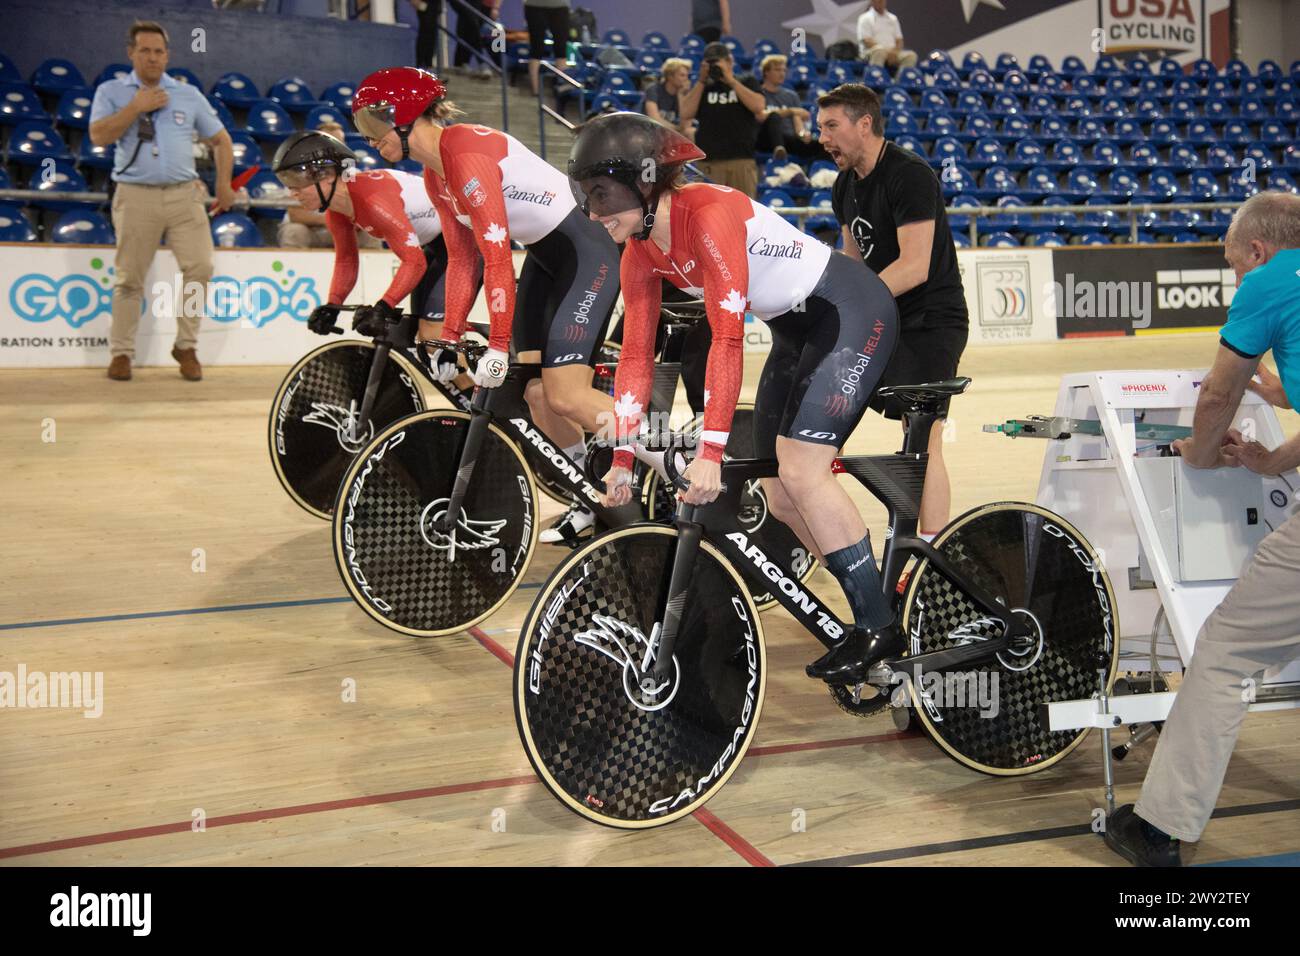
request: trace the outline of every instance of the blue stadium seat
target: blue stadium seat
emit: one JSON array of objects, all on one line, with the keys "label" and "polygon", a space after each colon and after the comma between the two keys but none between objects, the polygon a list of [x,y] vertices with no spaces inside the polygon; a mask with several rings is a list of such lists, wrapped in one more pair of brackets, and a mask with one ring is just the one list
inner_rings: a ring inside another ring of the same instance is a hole
[{"label": "blue stadium seat", "polygon": [[1007,73],[1011,71],[1019,71],[1019,62],[1016,56],[1011,53],[1004,52],[999,54],[991,71],[997,78],[1004,78]]},{"label": "blue stadium seat", "polygon": [[987,68],[987,62],[979,52],[972,51],[965,54],[962,61],[959,71],[964,75],[968,75],[971,71]]},{"label": "blue stadium seat", "polygon": [[997,165],[988,168],[985,172],[980,186],[975,192],[979,199],[985,202],[994,200],[1001,196],[1018,193],[1019,188],[1014,176],[1005,166]]},{"label": "blue stadium seat", "polygon": [[[1029,225],[1025,227],[1024,231],[1030,234],[1057,233],[1068,233],[1076,219],[1076,213],[1050,212],[1042,215],[1031,216]],[[1059,206],[1071,205],[1070,200],[1058,195],[1047,196],[1037,207],[1041,209],[1048,209]]]},{"label": "blue stadium seat", "polygon": [[1161,167],[1151,170],[1148,176],[1146,189],[1134,199],[1146,202],[1169,202],[1179,198],[1180,190],[1176,173],[1170,169]]},{"label": "blue stadium seat", "polygon": [[1152,231],[1158,236],[1162,237],[1167,241],[1178,241],[1173,239],[1177,234],[1187,232],[1193,233],[1201,217],[1199,212],[1175,208],[1166,213],[1154,226]]},{"label": "blue stadium seat", "polygon": [[0,189],[7,189],[11,188],[11,183],[9,175],[7,171],[3,165],[0,165]]},{"label": "blue stadium seat", "polygon": [[1272,145],[1281,145],[1291,142],[1294,137],[1284,124],[1276,120],[1268,120],[1260,125],[1260,142]]},{"label": "blue stadium seat", "polygon": [[1244,123],[1257,124],[1270,117],[1270,110],[1258,99],[1243,99],[1239,106],[1239,117]]},{"label": "blue stadium seat", "polygon": [[897,84],[907,90],[919,91],[926,87],[925,77],[917,67],[906,67],[899,70],[896,77]]},{"label": "blue stadium seat", "polygon": [[645,73],[658,73],[662,64],[666,58],[666,53],[653,50],[644,50],[633,58],[636,65]]},{"label": "blue stadium seat", "polygon": [[1167,80],[1157,76],[1145,76],[1139,80],[1137,87],[1137,98],[1149,98],[1162,101],[1170,97]]},{"label": "blue stadium seat", "polygon": [[807,204],[810,207],[822,210],[820,214],[811,215],[805,220],[804,227],[805,232],[814,233],[820,230],[839,230],[838,221],[834,215],[832,193],[830,189],[813,190]]},{"label": "blue stadium seat", "polygon": [[221,100],[211,97],[207,97],[207,102],[211,105],[220,121],[225,129],[232,134],[240,129],[229,109]]},{"label": "blue stadium seat", "polygon": [[357,167],[359,171],[369,171],[377,169],[386,168],[387,165],[378,152],[368,145],[350,146],[357,158]]},{"label": "blue stadium seat", "polygon": [[224,248],[254,248],[262,246],[262,237],[256,225],[248,216],[238,212],[227,212],[217,216],[212,221],[210,227],[214,245]]},{"label": "blue stadium seat", "polygon": [[1207,168],[1213,170],[1219,170],[1232,169],[1237,165],[1236,154],[1232,148],[1224,144],[1217,142],[1206,149],[1203,165]]},{"label": "blue stadium seat", "polygon": [[702,37],[696,34],[692,33],[683,36],[680,41],[678,47],[679,53],[694,53],[698,54],[702,52],[706,44]]},{"label": "blue stadium seat", "polygon": [[1194,147],[1185,143],[1175,143],[1169,150],[1167,161],[1172,168],[1181,172],[1187,172],[1200,165],[1200,159]]},{"label": "blue stadium seat", "polygon": [[950,54],[945,50],[932,50],[919,64],[923,72],[932,74],[941,69],[956,69]]},{"label": "blue stadium seat", "polygon": [[952,237],[955,248],[971,248],[970,240],[968,235],[962,232],[952,231]]},{"label": "blue stadium seat", "polygon": [[312,108],[308,113],[304,122],[304,129],[316,129],[323,123],[328,121],[339,124],[346,132],[350,127],[348,119],[351,115],[330,104],[324,104]]},{"label": "blue stadium seat", "polygon": [[1097,60],[1093,72],[1095,76],[1109,76],[1121,73],[1124,69],[1113,55],[1107,54],[1102,54]]},{"label": "blue stadium seat", "polygon": [[907,111],[900,110],[887,114],[885,126],[886,136],[893,138],[898,134],[907,133],[913,135],[919,135],[921,131],[916,117]]},{"label": "blue stadium seat", "polygon": [[1040,199],[1059,193],[1058,177],[1055,171],[1045,166],[1035,166],[1025,174],[1023,185],[1019,189],[1020,194],[1027,199]]},{"label": "blue stadium seat", "polygon": [[950,160],[959,164],[965,164],[967,159],[967,151],[965,146],[954,137],[948,136],[936,139],[931,147],[932,164],[936,166],[942,166],[945,162]]},{"label": "blue stadium seat", "polygon": [[[899,146],[908,149],[920,157],[928,160],[929,156],[929,152],[925,145],[919,138],[906,134],[895,138],[895,143]],[[817,164],[813,164],[815,169]]]},{"label": "blue stadium seat", "polygon": [[1036,78],[1041,75],[1054,73],[1054,69],[1049,58],[1041,54],[1035,54],[1030,57],[1025,70],[1026,74],[1032,78]]},{"label": "blue stadium seat", "polygon": [[994,120],[985,114],[979,113],[971,113],[966,116],[964,127],[953,135],[966,142],[972,142],[979,139],[991,138],[1006,142],[1012,141],[998,133]]},{"label": "blue stadium seat", "polygon": [[1218,73],[1217,69],[1211,60],[1203,58],[1197,60],[1191,65],[1190,75],[1200,78],[1208,79],[1216,77]]},{"label": "blue stadium seat", "polygon": [[913,108],[917,111],[924,112],[941,112],[946,113],[950,111],[953,103],[943,91],[935,89],[929,89],[923,92],[919,103]]},{"label": "blue stadium seat", "polygon": [[1245,149],[1242,154],[1243,165],[1248,161],[1253,161],[1255,172],[1270,171],[1274,165],[1274,152],[1266,143],[1251,143]]},{"label": "blue stadium seat", "polygon": [[1069,85],[1066,79],[1053,73],[1048,73],[1039,77],[1037,89],[1040,93],[1052,96],[1065,96],[1069,91]]},{"label": "blue stadium seat", "polygon": [[965,192],[973,192],[977,186],[974,174],[963,165],[955,165],[941,170],[939,174],[943,195],[947,198]]},{"label": "blue stadium seat", "polygon": [[1171,58],[1163,58],[1157,65],[1157,74],[1161,76],[1172,78],[1179,78],[1184,75],[1182,65],[1177,61]]},{"label": "blue stadium seat", "polygon": [[1167,147],[1175,143],[1179,140],[1177,128],[1173,122],[1167,119],[1161,119],[1152,123],[1148,132],[1148,141],[1159,147]]},{"label": "blue stadium seat", "polygon": [[1284,168],[1290,171],[1300,171],[1300,144],[1293,143],[1286,146],[1282,152],[1280,163]]},{"label": "blue stadium seat", "polygon": [[1087,232],[1078,237],[1077,245],[1109,245],[1111,243],[1107,236],[1101,233],[1095,232]]},{"label": "blue stadium seat", "polygon": [[1219,99],[1211,99],[1204,102],[1203,109],[1206,118],[1216,125],[1226,123],[1232,116],[1231,106],[1226,101]]},{"label": "blue stadium seat", "polygon": [[1193,243],[1206,241],[1194,232],[1183,231],[1178,233],[1173,237],[1173,241],[1177,243]]},{"label": "blue stadium seat", "polygon": [[1261,81],[1253,78],[1247,78],[1239,85],[1239,93],[1243,101],[1248,99],[1267,100],[1271,98],[1269,91]]},{"label": "blue stadium seat", "polygon": [[1116,201],[1128,201],[1142,190],[1138,175],[1132,170],[1126,167],[1112,169],[1108,178],[1108,194]]},{"label": "blue stadium seat", "polygon": [[[270,169],[261,169],[245,185],[250,197],[256,199],[292,199],[291,195]],[[286,210],[282,209],[252,207],[250,211],[254,217],[278,220],[284,219]]]},{"label": "blue stadium seat", "polygon": [[994,232],[987,235],[982,243],[985,247],[1000,248],[1004,248],[1019,247],[1021,244],[1014,236],[1006,232]]},{"label": "blue stadium seat", "polygon": [[1062,64],[1059,73],[1069,77],[1074,77],[1088,72],[1087,68],[1081,59],[1075,55],[1068,55],[1062,60]]},{"label": "blue stadium seat", "polygon": [[1214,172],[1208,169],[1196,169],[1189,173],[1186,195],[1195,201],[1202,202],[1208,202],[1217,201],[1220,197],[1220,189],[1217,177]]},{"label": "blue stadium seat", "polygon": [[[932,79],[932,85],[936,88],[946,90],[962,90],[962,80],[955,70],[945,69],[937,70]],[[864,81],[873,68],[869,67],[864,73]],[[868,84],[878,89],[878,84]],[[876,66],[877,70],[883,69]]]},{"label": "blue stadium seat", "polygon": [[1230,59],[1225,65],[1222,75],[1238,81],[1248,78],[1252,76],[1250,69],[1241,59]]},{"label": "blue stadium seat", "polygon": [[85,87],[87,84],[77,67],[69,60],[58,58],[49,58],[42,62],[33,73],[30,79],[31,86],[42,94],[60,95],[68,89]]},{"label": "blue stadium seat", "polygon": [[1172,98],[1166,110],[1166,114],[1170,119],[1180,121],[1189,121],[1198,117],[1199,112],[1193,100],[1185,96]]},{"label": "blue stadium seat", "polygon": [[[869,87],[878,92],[890,85],[891,80],[887,71],[882,67],[874,65],[868,65],[863,69],[862,82]],[[958,80],[956,86],[960,86],[960,80],[953,73],[953,78]]]},{"label": "blue stadium seat", "polygon": [[1205,95],[1207,100],[1217,100],[1231,104],[1236,102],[1240,97],[1238,83],[1223,77],[1216,77],[1209,80],[1205,87]]},{"label": "blue stadium seat", "polygon": [[1046,232],[1038,235],[1033,244],[1040,247],[1061,247],[1067,245],[1067,241],[1065,237],[1058,233],[1054,232]]},{"label": "blue stadium seat", "polygon": [[266,95],[266,99],[273,101],[286,110],[292,112],[306,112],[319,104],[304,80],[298,77],[288,77],[280,80],[271,86]]},{"label": "blue stadium seat", "polygon": [[186,68],[180,67],[173,67],[167,71],[170,76],[179,82],[185,83],[202,92],[203,90],[203,85],[198,76],[192,71]]},{"label": "blue stadium seat", "polygon": [[1078,120],[1072,132],[1068,134],[1077,142],[1084,144],[1090,144],[1109,139],[1110,133],[1105,122],[1096,117],[1085,117]]},{"label": "blue stadium seat", "polygon": [[1027,117],[1038,118],[1057,115],[1057,101],[1051,96],[1042,93],[1038,93],[1031,96],[1024,105],[1021,112]]},{"label": "blue stadium seat", "polygon": [[17,68],[16,64],[6,55],[0,51],[0,82],[9,82],[25,84],[25,80]]},{"label": "blue stadium seat", "polygon": [[1274,105],[1274,115],[1277,120],[1287,123],[1294,124],[1300,121],[1300,105],[1298,105],[1292,100],[1278,100]]},{"label": "blue stadium seat", "polygon": [[[671,45],[666,35],[660,31],[649,31],[643,36],[641,44],[642,48],[658,51],[665,53],[671,53]],[[760,40],[755,46],[755,54],[761,56],[771,52],[779,52],[779,48],[768,50],[768,46],[777,47],[771,40]]]},{"label": "blue stadium seat", "polygon": [[953,196],[949,203],[950,211],[947,218],[950,226],[954,232],[964,232],[968,229],[972,217],[968,214],[962,214],[955,211],[964,208],[978,208],[982,203],[972,194],[963,193]]},{"label": "blue stadium seat", "polygon": [[1015,114],[1021,112],[1021,99],[1015,94],[1007,92],[994,94],[989,110],[990,115],[997,117]]},{"label": "blue stadium seat", "polygon": [[1064,137],[1069,136],[1070,124],[1060,117],[1050,116],[1042,119],[1035,133],[1035,138],[1045,142],[1052,142]]},{"label": "blue stadium seat", "polygon": [[82,168],[111,169],[113,165],[115,148],[112,144],[101,146],[95,146],[88,136],[83,136],[77,153],[77,164]]},{"label": "blue stadium seat", "polygon": [[1084,154],[1082,148],[1070,138],[1055,139],[1049,158],[1045,161],[1047,166],[1059,169],[1067,169],[1080,165],[1084,160]]},{"label": "blue stadium seat", "polygon": [[97,204],[77,201],[62,200],[54,198],[60,192],[86,192],[88,187],[82,175],[74,166],[71,160],[55,159],[52,173],[47,174],[44,166],[34,168],[33,174],[26,188],[40,191],[48,197],[30,201],[32,205],[58,210],[76,209],[88,206],[93,207]]},{"label": "blue stadium seat", "polygon": [[1278,170],[1274,170],[1269,176],[1268,181],[1268,188],[1271,190],[1279,190],[1294,193],[1300,192],[1294,178],[1290,172]]},{"label": "blue stadium seat", "polygon": [[97,87],[104,82],[115,79],[124,79],[128,77],[132,70],[132,66],[128,63],[114,63],[106,66],[102,69],[93,82],[92,86]]},{"label": "blue stadium seat", "polygon": [[230,133],[234,156],[233,166],[236,173],[256,165],[261,165],[263,161],[261,148],[255,139],[246,132],[236,131]]},{"label": "blue stadium seat", "polygon": [[210,96],[221,100],[228,106],[235,108],[249,108],[262,97],[253,81],[244,74],[233,70],[222,75],[213,85],[210,91]]},{"label": "blue stadium seat", "polygon": [[992,94],[996,91],[997,85],[996,81],[991,73],[984,68],[972,70],[966,81],[967,88],[987,95]]},{"label": "blue stadium seat", "polygon": [[1088,198],[1102,193],[1101,186],[1093,170],[1085,167],[1077,167],[1070,170],[1066,178],[1066,184],[1061,193],[1075,202],[1080,202]]},{"label": "blue stadium seat", "polygon": [[1208,120],[1198,118],[1189,122],[1183,136],[1185,141],[1197,145],[1206,145],[1217,142],[1217,137],[1211,124]]},{"label": "blue stadium seat", "polygon": [[353,95],[355,91],[356,84],[350,81],[338,81],[323,90],[320,97],[321,101],[332,105],[341,111],[350,115]]},{"label": "blue stadium seat", "polygon": [[972,170],[977,171],[996,165],[1005,165],[1008,158],[1002,144],[993,138],[985,138],[976,142],[971,151],[967,164]]},{"label": "blue stadium seat", "polygon": [[1005,164],[1013,171],[1026,169],[1046,163],[1046,154],[1041,145],[1033,139],[1027,138],[1016,142],[1011,156]]},{"label": "blue stadium seat", "polygon": [[1099,99],[1102,95],[1102,87],[1095,77],[1085,75],[1074,76],[1071,86],[1074,93],[1089,99]]},{"label": "blue stadium seat", "polygon": [[0,125],[14,125],[21,122],[32,120],[48,121],[48,118],[41,103],[34,90],[22,83],[0,83]]},{"label": "blue stadium seat", "polygon": [[1133,145],[1130,150],[1128,161],[1130,165],[1141,168],[1152,168],[1158,165],[1160,161],[1158,150],[1151,143],[1141,142]]},{"label": "blue stadium seat", "polygon": [[1002,90],[1020,97],[1026,97],[1031,94],[1032,90],[1030,81],[1026,75],[1016,70],[1007,73],[1002,79]]},{"label": "blue stadium seat", "polygon": [[0,242],[37,242],[37,235],[19,205],[9,202],[0,202]]},{"label": "blue stadium seat", "polygon": [[1001,141],[1013,143],[1032,136],[1033,132],[1032,126],[1029,120],[1022,116],[1007,116],[1002,121],[1001,128],[993,135]]},{"label": "blue stadium seat", "polygon": [[70,210],[62,214],[52,229],[52,240],[57,243],[73,243],[103,245],[116,245],[112,226],[104,215],[94,209]]},{"label": "blue stadium seat", "polygon": [[881,105],[886,114],[899,110],[910,111],[913,106],[912,98],[907,91],[898,86],[887,87],[881,97]]},{"label": "blue stadium seat", "polygon": [[7,159],[11,162],[22,165],[39,165],[47,158],[72,161],[71,154],[60,136],[48,122],[40,121],[27,121],[16,125],[10,136],[7,149]]},{"label": "blue stadium seat", "polygon": [[1159,101],[1153,98],[1143,97],[1138,99],[1128,112],[1129,117],[1142,122],[1149,122],[1161,119],[1164,115],[1164,111]]},{"label": "blue stadium seat", "polygon": [[963,138],[956,121],[952,116],[945,113],[934,113],[928,117],[924,129],[916,134],[917,138],[926,141],[932,141],[942,137]]},{"label": "blue stadium seat", "polygon": [[84,130],[88,128],[90,112],[93,100],[93,91],[88,88],[74,88],[63,92],[55,111],[55,119],[58,124],[68,128]]},{"label": "blue stadium seat", "polygon": [[1111,140],[1100,140],[1092,148],[1090,157],[1084,160],[1084,164],[1099,171],[1118,167],[1122,160],[1122,154],[1119,146]]},{"label": "blue stadium seat", "polygon": [[1282,79],[1284,75],[1280,66],[1276,61],[1269,59],[1261,61],[1256,72],[1256,77],[1271,86],[1275,84],[1278,80]]},{"label": "blue stadium seat", "polygon": [[954,107],[955,112],[964,114],[975,113],[983,114],[987,112],[988,106],[985,98],[975,91],[967,89],[963,89],[958,93]]},{"label": "blue stadium seat", "polygon": [[[606,30],[602,38],[602,44],[609,45],[626,47],[631,46],[631,38],[627,31],[616,28]],[[734,37],[728,36],[721,39],[724,43],[730,40],[735,40]],[[734,54],[736,49],[729,42],[727,44]],[[739,47],[740,51],[743,55],[743,47]]]},{"label": "blue stadium seat", "polygon": [[249,107],[246,131],[257,140],[279,142],[295,131],[294,123],[287,111],[273,100],[265,99],[256,102]]}]

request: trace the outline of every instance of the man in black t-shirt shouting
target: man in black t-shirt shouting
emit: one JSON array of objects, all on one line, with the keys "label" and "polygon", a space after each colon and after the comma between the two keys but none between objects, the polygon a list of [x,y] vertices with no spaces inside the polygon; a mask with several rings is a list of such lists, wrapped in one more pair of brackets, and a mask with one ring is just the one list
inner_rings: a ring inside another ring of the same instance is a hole
[{"label": "man in black t-shirt shouting", "polygon": [[[923,158],[882,138],[883,120],[878,96],[861,84],[844,84],[818,98],[820,141],[841,171],[833,189],[833,209],[842,229],[845,254],[862,259],[885,282],[896,298],[902,326],[900,340],[880,385],[918,384],[954,378],[968,336],[968,312],[939,180]],[[942,456],[943,429],[938,422],[929,439],[929,464],[921,506],[920,531],[929,539],[949,520],[951,489]],[[897,402],[872,398],[871,406],[890,418],[902,418]]]},{"label": "man in black t-shirt shouting", "polygon": [[710,43],[705,47],[699,77],[690,90],[680,96],[680,123],[685,129],[692,119],[698,119],[699,127],[694,140],[709,158],[696,164],[712,182],[735,188],[756,199],[758,173],[754,153],[761,122],[765,119],[767,106],[758,81],[751,75],[735,77],[734,61],[729,49],[723,43]]}]

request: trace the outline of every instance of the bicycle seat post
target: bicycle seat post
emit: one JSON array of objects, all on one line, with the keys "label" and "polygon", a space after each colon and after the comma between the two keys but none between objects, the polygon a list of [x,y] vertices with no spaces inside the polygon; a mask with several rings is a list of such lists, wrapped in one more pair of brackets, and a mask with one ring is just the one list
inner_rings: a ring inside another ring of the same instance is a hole
[{"label": "bicycle seat post", "polygon": [[937,419],[936,411],[932,408],[912,406],[903,414],[907,426],[904,440],[903,453],[911,455],[919,455],[927,453],[931,431]]}]

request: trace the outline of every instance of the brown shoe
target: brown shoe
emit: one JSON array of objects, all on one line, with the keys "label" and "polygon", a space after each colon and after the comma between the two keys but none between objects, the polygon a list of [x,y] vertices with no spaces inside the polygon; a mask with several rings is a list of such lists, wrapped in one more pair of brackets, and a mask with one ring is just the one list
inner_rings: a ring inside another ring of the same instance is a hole
[{"label": "brown shoe", "polygon": [[183,378],[190,381],[198,381],[202,379],[202,368],[196,356],[196,349],[179,349],[174,347],[171,353],[172,357],[180,364],[180,372]]},{"label": "brown shoe", "polygon": [[117,381],[127,381],[132,378],[131,357],[127,355],[117,355],[112,358],[107,371],[107,375],[109,379]]}]

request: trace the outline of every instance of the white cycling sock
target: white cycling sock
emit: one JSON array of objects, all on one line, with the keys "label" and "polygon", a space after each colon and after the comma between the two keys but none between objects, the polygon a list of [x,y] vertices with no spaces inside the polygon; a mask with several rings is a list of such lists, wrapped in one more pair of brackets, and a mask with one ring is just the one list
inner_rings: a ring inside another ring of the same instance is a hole
[{"label": "white cycling sock", "polygon": [[576,444],[563,449],[564,454],[572,460],[581,468],[584,464],[586,459],[587,451],[585,442],[580,442]]}]

